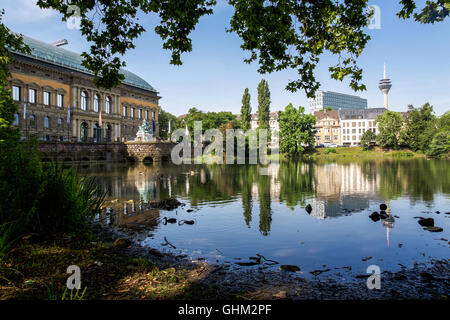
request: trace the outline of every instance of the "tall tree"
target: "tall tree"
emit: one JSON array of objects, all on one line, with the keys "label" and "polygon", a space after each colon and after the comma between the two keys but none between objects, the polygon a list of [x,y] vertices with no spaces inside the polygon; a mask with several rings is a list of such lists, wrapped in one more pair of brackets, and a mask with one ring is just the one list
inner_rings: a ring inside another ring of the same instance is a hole
[{"label": "tall tree", "polygon": [[[329,68],[331,78],[339,80],[350,77],[350,86],[355,90],[362,90],[366,88],[362,81],[362,69],[357,66],[357,59],[361,54],[370,38],[365,29],[372,12],[366,8],[368,0],[345,0],[327,1],[307,0],[295,1],[229,0],[229,4],[235,9],[228,31],[234,32],[243,40],[242,49],[251,53],[245,62],[258,61],[259,67],[258,71],[262,74],[288,69],[295,69],[299,78],[288,83],[287,89],[293,91],[303,89],[312,98],[319,85],[314,72],[322,54],[330,53],[336,56],[337,64]],[[42,8],[53,8],[62,14],[62,20],[67,21],[78,15],[81,20],[81,33],[91,44],[89,53],[83,53],[83,64],[95,74],[95,83],[99,86],[108,89],[118,85],[124,78],[119,69],[125,65],[122,57],[131,49],[135,48],[134,41],[146,31],[137,18],[138,14],[156,14],[159,18],[159,23],[154,30],[163,40],[163,48],[172,51],[171,64],[181,65],[181,54],[192,51],[190,34],[203,16],[212,14],[216,0],[123,0],[119,1],[101,0],[80,0],[69,2],[65,0],[38,0],[37,4]],[[421,12],[416,10],[416,0],[400,0],[401,8],[398,16],[404,19],[412,17],[422,23],[431,23],[444,20],[449,14],[449,0],[428,0]],[[73,5],[77,6],[75,11]]]},{"label": "tall tree", "polygon": [[241,115],[240,123],[242,128],[244,132],[250,129],[251,125],[250,126],[251,118],[251,112],[250,97],[249,90],[247,87],[245,90],[242,98]]},{"label": "tall tree", "polygon": [[309,114],[305,114],[305,110],[302,106],[297,109],[291,103],[285,107],[284,111],[281,111],[279,116],[280,124],[280,152],[286,154],[291,157],[298,157],[303,155],[304,153],[312,150],[314,145],[314,139],[315,131],[314,127],[315,123],[315,117]]},{"label": "tall tree", "polygon": [[177,117],[174,115],[170,113],[165,111],[161,108],[160,107],[158,116],[159,128],[159,133],[160,137],[164,139],[168,139],[169,137],[169,122],[170,120],[170,124],[171,134],[177,127]]},{"label": "tall tree", "polygon": [[390,148],[397,149],[399,145],[399,133],[402,127],[403,122],[402,117],[399,113],[389,110],[384,113],[378,116],[376,120],[378,124],[378,128],[379,132],[376,139],[379,146],[383,148]]},{"label": "tall tree", "polygon": [[267,80],[262,79],[259,84],[257,88],[258,94],[258,108],[257,112],[258,122],[258,129],[269,129],[270,111],[270,93]]},{"label": "tall tree", "polygon": [[376,141],[376,135],[373,131],[369,129],[370,130],[366,130],[361,137],[361,139],[360,143],[362,147],[364,150],[368,150],[372,147],[372,143]]},{"label": "tall tree", "polygon": [[431,157],[441,157],[441,156],[449,153],[450,151],[450,131],[441,131],[436,134],[433,138],[427,151],[427,155]]},{"label": "tall tree", "polygon": [[433,112],[433,107],[429,103],[425,103],[421,108],[417,109],[410,105],[408,107],[408,111],[404,127],[400,136],[400,145],[411,148],[412,150],[416,151],[420,150],[425,151],[429,146],[433,137],[437,130],[436,125],[436,118]]}]

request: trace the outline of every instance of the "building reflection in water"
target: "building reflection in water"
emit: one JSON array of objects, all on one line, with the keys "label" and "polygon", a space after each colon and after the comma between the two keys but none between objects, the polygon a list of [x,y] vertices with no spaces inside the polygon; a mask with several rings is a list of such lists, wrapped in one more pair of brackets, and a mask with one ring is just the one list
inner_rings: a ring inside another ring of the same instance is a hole
[{"label": "building reflection in water", "polygon": [[[427,204],[432,204],[434,194],[440,192],[449,193],[447,166],[446,162],[416,160],[414,164],[390,160],[354,162],[341,161],[337,163],[282,162],[278,164],[270,164],[265,171],[270,175],[260,175],[260,166],[252,165],[182,165],[154,166],[117,164],[88,165],[75,168],[84,176],[95,176],[107,192],[107,208],[111,209],[106,220],[109,224],[120,225],[132,221],[137,224],[147,215],[149,221],[153,219],[155,225],[160,213],[156,209],[149,210],[148,202],[160,201],[172,197],[188,200],[191,206],[208,206],[230,202],[241,201],[242,207],[242,221],[250,228],[256,217],[260,218],[255,225],[263,235],[269,235],[274,211],[282,205],[306,215],[303,208],[307,203],[312,206],[311,215],[320,219],[330,219],[366,210],[372,202],[379,203],[386,202],[389,208],[389,199],[395,199],[406,193],[411,201],[425,200]],[[395,222],[388,220],[383,222],[388,239]]]},{"label": "building reflection in water", "polygon": [[331,163],[326,164],[315,166],[314,179],[314,188],[316,191],[316,196],[310,203],[313,209],[311,215],[321,219],[336,217],[362,211],[368,208],[371,200],[378,198],[376,193],[379,187],[379,179],[376,177],[369,177],[363,173],[361,165],[356,163],[343,164]]}]

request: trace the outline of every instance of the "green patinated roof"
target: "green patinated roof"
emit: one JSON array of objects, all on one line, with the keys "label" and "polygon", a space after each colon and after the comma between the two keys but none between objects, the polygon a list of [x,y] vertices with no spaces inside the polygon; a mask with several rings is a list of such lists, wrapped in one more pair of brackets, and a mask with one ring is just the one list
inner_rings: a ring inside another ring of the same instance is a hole
[{"label": "green patinated roof", "polygon": [[[30,57],[49,63],[85,73],[92,74],[94,73],[81,65],[82,59],[81,55],[75,52],[71,51],[25,36],[23,36],[24,43],[28,45],[31,50],[31,54],[24,55]],[[156,90],[147,82],[135,74],[124,69],[121,69],[121,73],[126,77],[123,83],[129,85],[151,91],[156,92]],[[17,53],[22,55],[21,53]]]}]

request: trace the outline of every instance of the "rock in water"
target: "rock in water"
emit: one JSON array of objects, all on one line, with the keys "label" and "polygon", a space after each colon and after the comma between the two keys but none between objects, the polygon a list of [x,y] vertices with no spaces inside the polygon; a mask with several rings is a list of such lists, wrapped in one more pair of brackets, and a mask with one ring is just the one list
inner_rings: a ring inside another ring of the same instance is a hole
[{"label": "rock in water", "polygon": [[380,204],[379,208],[380,206],[380,210],[384,211],[387,210],[387,205],[385,204]]},{"label": "rock in water", "polygon": [[150,248],[148,252],[151,256],[152,255],[159,257],[163,257],[164,256],[160,251],[156,249]]},{"label": "rock in water", "polygon": [[305,211],[306,210],[308,214],[311,214],[312,210],[312,206],[309,204],[305,207]]},{"label": "rock in water", "polygon": [[300,268],[298,266],[292,265],[281,265],[280,268],[282,270],[290,272],[295,272],[300,271]]},{"label": "rock in water", "polygon": [[369,216],[372,220],[372,221],[376,222],[380,220],[380,215],[379,213],[375,211],[376,212],[374,212]]},{"label": "rock in water", "polygon": [[432,218],[422,218],[418,220],[418,222],[421,226],[426,227],[433,227],[434,225],[434,219]]},{"label": "rock in water", "polygon": [[443,228],[434,226],[428,226],[430,227],[426,227],[425,230],[432,232],[442,232],[443,230]]},{"label": "rock in water", "polygon": [[119,248],[125,248],[129,247],[132,243],[132,241],[126,238],[120,238],[116,240],[115,240],[113,244],[114,247]]}]

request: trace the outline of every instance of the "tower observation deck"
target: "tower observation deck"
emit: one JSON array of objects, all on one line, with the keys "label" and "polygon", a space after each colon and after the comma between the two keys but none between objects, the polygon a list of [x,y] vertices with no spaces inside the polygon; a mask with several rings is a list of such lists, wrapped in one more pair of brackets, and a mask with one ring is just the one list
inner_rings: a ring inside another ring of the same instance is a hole
[{"label": "tower observation deck", "polygon": [[382,92],[384,97],[384,108],[388,109],[388,94],[392,86],[391,80],[386,77],[386,62],[384,65],[384,78],[380,80],[379,84],[379,88]]}]

